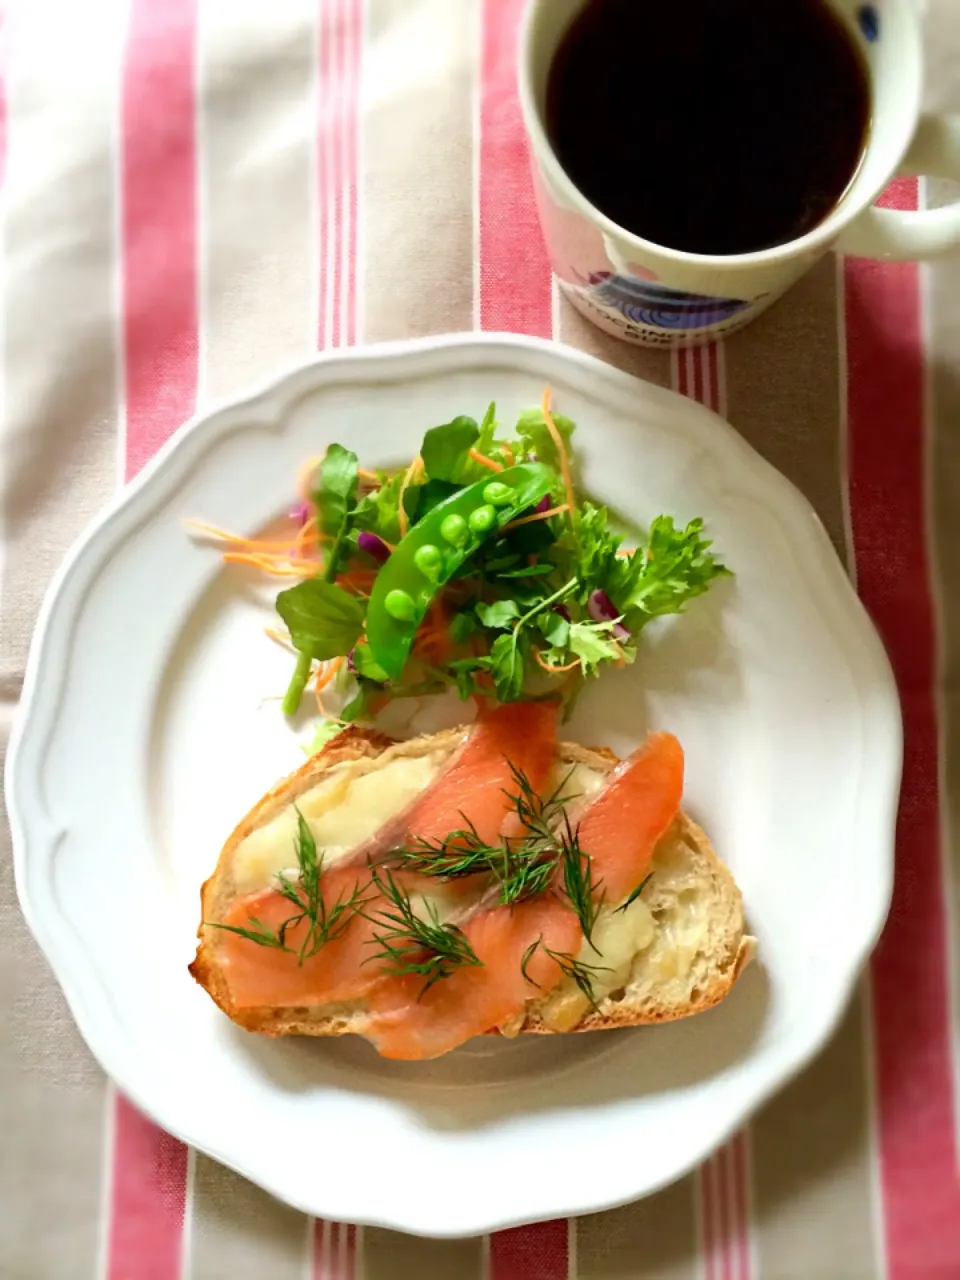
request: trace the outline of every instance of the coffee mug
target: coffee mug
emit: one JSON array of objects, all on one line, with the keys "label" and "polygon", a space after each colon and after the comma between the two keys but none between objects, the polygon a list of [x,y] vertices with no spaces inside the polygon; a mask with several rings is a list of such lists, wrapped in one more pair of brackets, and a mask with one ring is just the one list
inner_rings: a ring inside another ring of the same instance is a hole
[{"label": "coffee mug", "polygon": [[696,345],[742,328],[760,314],[830,249],[876,259],[921,261],[960,248],[960,202],[930,211],[896,211],[873,204],[895,174],[926,175],[960,180],[960,117],[921,114],[922,72],[921,35],[915,0],[829,1],[861,49],[868,70],[873,107],[872,122],[860,168],[841,200],[818,226],[790,242],[756,252],[717,256],[673,250],[633,235],[607,217],[580,193],[559,163],[548,139],[544,117],[548,74],[562,37],[587,0],[531,0],[524,17],[519,46],[519,95],[529,143],[539,217],[552,266],[562,290],[577,310],[605,331],[634,344],[663,347]]}]

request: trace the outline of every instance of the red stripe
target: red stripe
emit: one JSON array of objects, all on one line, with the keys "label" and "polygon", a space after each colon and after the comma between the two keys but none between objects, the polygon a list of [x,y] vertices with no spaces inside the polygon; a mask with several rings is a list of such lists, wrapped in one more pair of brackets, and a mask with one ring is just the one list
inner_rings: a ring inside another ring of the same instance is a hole
[{"label": "red stripe", "polygon": [[479,235],[480,243],[480,322],[483,329],[512,331],[547,337],[552,337],[552,297],[550,268],[538,221],[527,149],[516,88],[517,30],[525,0],[483,0],[483,30],[481,60]]},{"label": "red stripe", "polygon": [[354,1225],[347,1226],[347,1263],[344,1280],[352,1280],[357,1273],[357,1240],[358,1228]]},{"label": "red stripe", "polygon": [[122,213],[124,330],[127,435],[126,474],[131,477],[195,408],[198,357],[197,320],[195,99],[195,0],[167,0],[160,6],[149,0],[132,0],[124,73],[122,113]]},{"label": "red stripe", "polygon": [[566,1219],[559,1219],[494,1233],[490,1238],[489,1280],[568,1280],[568,1223]]},{"label": "red stripe", "polygon": [[[161,6],[149,0],[132,0],[122,80],[121,158],[123,321],[126,421],[125,475],[130,478],[195,408],[198,363],[195,163],[195,13],[193,0],[168,0]],[[169,1280],[180,1275],[187,1171],[187,1148],[153,1125],[118,1094],[115,1104],[106,1272],[109,1280]]]},{"label": "red stripe", "polygon": [[[890,1280],[960,1275],[960,1187],[951,1069],[947,934],[941,846],[936,682],[936,624],[926,538],[926,453],[922,306],[918,266],[848,259],[844,269],[847,337],[850,504],[859,591],[885,641],[899,684],[904,720],[905,756],[898,826],[894,900],[888,924],[871,966],[885,1239]],[[916,208],[917,182],[905,179],[894,184],[883,203],[899,208]]]}]

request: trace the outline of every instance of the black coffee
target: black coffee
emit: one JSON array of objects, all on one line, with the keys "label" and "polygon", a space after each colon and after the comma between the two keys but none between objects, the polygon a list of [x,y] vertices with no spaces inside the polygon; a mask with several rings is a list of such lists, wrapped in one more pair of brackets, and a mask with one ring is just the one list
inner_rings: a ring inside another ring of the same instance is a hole
[{"label": "black coffee", "polygon": [[666,247],[708,254],[738,254],[785,243],[814,228],[837,204],[858,168],[868,130],[871,106],[866,67],[852,37],[823,0],[589,0],[564,37],[549,75],[546,129],[561,165],[587,199],[621,227]]}]

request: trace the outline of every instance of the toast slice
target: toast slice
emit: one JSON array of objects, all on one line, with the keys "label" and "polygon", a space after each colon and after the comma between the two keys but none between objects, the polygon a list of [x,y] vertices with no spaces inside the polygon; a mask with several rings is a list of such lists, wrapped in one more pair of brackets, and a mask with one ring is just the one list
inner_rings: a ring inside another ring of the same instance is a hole
[{"label": "toast slice", "polygon": [[[703,831],[681,811],[656,848],[649,880],[640,898],[622,913],[603,906],[594,933],[604,967],[603,987],[594,989],[594,1008],[569,976],[545,996],[529,1000],[523,1014],[489,1032],[508,1036],[608,1029],[676,1020],[707,1009],[724,999],[754,952],[755,942],[746,932],[740,891]],[[298,807],[307,819],[321,852],[334,860],[412,800],[453,755],[462,740],[462,730],[451,730],[400,743],[370,730],[348,728],[297,771],[280,782],[241,820],[223,847],[215,871],[202,887],[202,922],[223,922],[238,899],[275,883],[278,874],[289,869]],[[319,1036],[365,1033],[367,1017],[363,1001],[331,1005],[237,1006],[223,959],[225,932],[200,924],[198,952],[189,970],[231,1020],[248,1030],[274,1036],[291,1034]],[[600,787],[619,762],[613,752],[566,743],[559,746],[558,773],[573,774],[572,790],[585,795]]]}]

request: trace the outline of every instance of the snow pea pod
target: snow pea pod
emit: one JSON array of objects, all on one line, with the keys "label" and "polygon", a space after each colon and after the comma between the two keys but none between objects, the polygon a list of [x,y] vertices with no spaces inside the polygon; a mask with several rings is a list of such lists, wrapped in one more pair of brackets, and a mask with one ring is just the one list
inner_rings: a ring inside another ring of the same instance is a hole
[{"label": "snow pea pod", "polygon": [[369,602],[365,629],[371,653],[390,679],[399,679],[410,653],[415,635],[435,595],[488,538],[498,536],[503,527],[548,494],[557,479],[552,469],[538,462],[514,466],[464,488],[433,508],[407,532],[376,576]]}]

